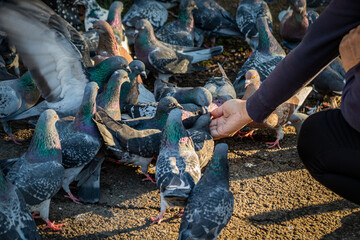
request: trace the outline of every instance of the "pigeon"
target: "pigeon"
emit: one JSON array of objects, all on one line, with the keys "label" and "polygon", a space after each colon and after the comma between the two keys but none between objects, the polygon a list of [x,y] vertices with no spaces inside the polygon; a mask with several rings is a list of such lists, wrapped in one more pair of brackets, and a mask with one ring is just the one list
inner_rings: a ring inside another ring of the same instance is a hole
[{"label": "pigeon", "polygon": [[31,15],[37,13],[37,11],[42,12],[41,8],[44,7],[38,1],[34,1],[35,5],[28,4],[28,1],[20,0],[15,0],[10,3],[5,3],[0,6],[0,23],[7,32],[10,39],[13,42],[22,58],[23,63],[27,66],[32,76],[36,82],[42,96],[45,100],[21,114],[14,119],[21,119],[38,115],[43,111],[50,108],[56,110],[61,117],[75,114],[81,103],[86,83],[90,81],[96,81],[101,88],[114,71],[121,68],[123,60],[119,61],[119,56],[114,57],[102,65],[94,68],[84,68],[81,55],[74,45],[60,32],[39,20],[37,15]]},{"label": "pigeon", "polygon": [[16,49],[14,45],[10,43],[6,33],[2,31],[0,31],[0,55],[2,58],[7,69],[13,69],[14,73],[19,77],[20,76],[19,61],[19,57],[17,53]]},{"label": "pigeon", "polygon": [[14,75],[9,73],[6,67],[6,65],[5,61],[1,55],[0,56],[0,81],[1,81],[7,80],[14,79],[18,78]]},{"label": "pigeon", "polygon": [[18,139],[13,136],[11,128],[8,122],[13,119],[17,116],[35,105],[40,98],[40,92],[38,89],[34,80],[31,76],[29,72],[26,72],[22,77],[18,79],[14,79],[10,80],[0,81],[0,121],[6,134],[8,134],[14,143],[18,143]]},{"label": "pigeon", "polygon": [[76,30],[81,31],[83,30],[83,24],[81,21],[79,17],[78,8],[73,4],[74,0],[43,0],[44,2],[58,14],[74,27]]},{"label": "pigeon", "polygon": [[64,173],[64,168],[62,165],[62,158],[60,140],[55,125],[59,118],[54,110],[48,109],[41,114],[37,123],[34,134],[28,149],[20,158],[5,160],[1,164],[13,163],[5,172],[7,180],[16,186],[23,195],[26,203],[29,207],[31,212],[40,213],[40,217],[47,223],[47,228],[55,230],[61,230],[60,225],[56,225],[49,220],[49,214],[50,200],[60,189]]},{"label": "pigeon", "polygon": [[123,23],[125,27],[126,31],[126,35],[127,35],[131,44],[134,44],[135,26],[138,20],[145,19],[149,20],[155,30],[159,28],[164,25],[168,17],[168,13],[165,7],[160,3],[156,1],[152,0],[134,0],[132,5],[123,18]]},{"label": "pigeon", "polygon": [[118,70],[120,71],[115,71],[109,80],[104,90],[101,94],[99,94],[96,100],[97,105],[104,109],[109,115],[112,118],[117,121],[121,121],[121,114],[119,102],[120,96],[120,90],[124,84],[128,82],[128,76],[127,72],[123,70]]},{"label": "pigeon", "polygon": [[330,0],[306,0],[307,6],[310,8],[318,8],[325,7],[332,1]]},{"label": "pigeon", "polygon": [[171,111],[172,110],[176,108],[182,109],[182,107],[175,98],[171,97],[163,97],[159,102],[155,116],[151,118],[146,117],[134,119],[126,120],[122,121],[121,123],[125,124],[137,130],[152,129],[157,129],[162,130],[164,127],[166,123],[168,116]]},{"label": "pigeon", "polygon": [[123,163],[128,163],[141,166],[141,172],[147,177],[142,180],[148,180],[153,181],[147,172],[148,171],[148,167],[153,157],[157,156],[159,152],[160,141],[162,133],[160,129],[155,129],[137,130],[113,119],[99,106],[95,115],[94,120],[103,138],[107,153],[111,157]]},{"label": "pigeon", "polygon": [[199,159],[195,151],[194,144],[192,140],[189,136],[181,121],[182,113],[180,109],[173,109],[170,113],[163,131],[161,140],[159,156],[156,165],[156,171],[155,175],[156,183],[160,191],[161,205],[160,214],[155,219],[151,219],[153,224],[157,222],[160,223],[163,219],[167,206],[173,207],[175,206],[184,207],[192,189],[199,180],[201,176],[201,172]]},{"label": "pigeon", "polygon": [[267,3],[262,0],[241,0],[236,13],[236,19],[237,25],[241,33],[244,35],[247,42],[254,52],[257,47],[259,42],[259,33],[257,27],[257,18],[261,17],[265,17],[270,30],[272,31],[273,22],[271,13]]},{"label": "pigeon", "polygon": [[210,160],[213,154],[214,148],[214,141],[211,135],[209,125],[211,121],[210,113],[206,113],[208,114],[201,115],[197,120],[191,129],[187,129],[189,136],[192,140],[193,141],[195,150],[199,158],[200,166],[201,169],[205,167]]},{"label": "pigeon", "polygon": [[222,75],[222,77],[216,77],[214,76],[209,80],[205,83],[204,88],[206,88],[212,95],[212,102],[219,106],[223,104],[225,101],[236,98],[236,93],[233,85],[227,76],[222,66],[218,63],[220,71],[221,71]]},{"label": "pigeon", "polygon": [[308,118],[306,117],[310,116],[304,113],[295,112],[290,116],[288,124],[289,125],[294,127],[297,135],[299,136],[299,135],[303,122]]},{"label": "pigeon", "polygon": [[[252,122],[247,125],[252,128],[270,128],[275,129],[277,134],[277,138],[275,142],[267,142],[268,147],[272,148],[276,146],[280,149],[281,148],[279,142],[284,136],[282,126],[288,123],[292,115],[298,111],[298,110],[312,90],[312,87],[304,87],[298,91],[298,92],[285,102],[280,105],[261,123]],[[246,93],[242,99],[245,100],[249,97],[259,88],[260,84],[260,76],[256,70],[250,69],[246,74]]]},{"label": "pigeon", "polygon": [[196,67],[191,64],[205,60],[222,53],[224,48],[220,46],[208,49],[202,49],[168,44],[162,42],[156,39],[152,26],[149,21],[142,19],[137,22],[136,27],[137,32],[134,45],[135,53],[139,60],[143,61],[147,69],[156,73],[158,73],[160,79],[167,81],[169,77],[175,74],[185,73],[194,71]]},{"label": "pigeon", "polygon": [[165,96],[169,96],[173,97],[178,100],[179,104],[191,103],[195,104],[199,106],[205,107],[209,106],[212,101],[212,96],[209,90],[203,87],[178,87],[174,85],[158,79],[155,82],[155,99],[158,101]]},{"label": "pigeon", "polygon": [[101,136],[96,125],[92,120],[94,114],[96,110],[96,98],[98,89],[98,85],[94,82],[89,82],[86,86],[82,102],[76,115],[75,118],[66,118],[62,119],[55,124],[58,131],[62,148],[62,165],[64,166],[65,170],[64,178],[62,183],[62,187],[68,195],[64,197],[70,198],[74,203],[79,203],[79,200],[71,192],[68,185],[73,181],[85,165],[89,163],[95,156],[98,152],[102,144]]},{"label": "pigeon", "polygon": [[117,43],[113,30],[110,25],[110,24],[105,21],[101,20],[100,20],[93,23],[93,26],[96,32],[98,33],[99,37],[99,41],[97,49],[97,55],[92,59],[95,61],[95,65],[96,65],[105,59],[111,56],[121,56],[123,57],[130,63],[133,59],[127,50],[123,47]]},{"label": "pigeon", "polygon": [[179,13],[179,17],[177,20],[170,22],[166,24],[156,31],[155,35],[157,39],[166,43],[183,46],[194,47],[194,31],[195,31],[194,27],[193,9],[197,9],[197,7],[194,0],[182,0],[180,4]]},{"label": "pigeon", "polygon": [[314,108],[310,108],[306,113],[311,114],[319,110],[319,106],[326,96],[329,96],[331,99],[331,108],[336,108],[336,104],[335,97],[342,95],[342,91],[346,83],[345,72],[344,68],[343,68],[341,59],[338,57],[325,68],[314,78],[310,84],[313,86],[317,102]]},{"label": "pigeon", "polygon": [[225,37],[229,37],[244,38],[244,34],[240,33],[235,20],[233,16],[217,3],[213,0],[195,0],[196,5],[198,8],[193,11],[193,14],[196,27],[202,30],[202,32],[213,37],[212,42],[213,47],[215,43],[215,38],[220,36]]},{"label": "pigeon", "polygon": [[36,225],[26,205],[24,198],[19,190],[14,185],[7,181],[3,174],[1,170],[0,171],[0,234],[0,238],[3,240],[26,239],[30,239],[39,240],[41,239],[37,230]]},{"label": "pigeon", "polygon": [[257,19],[257,28],[259,32],[259,44],[257,48],[242,66],[242,67],[238,74],[236,79],[233,84],[235,88],[238,98],[240,98],[244,95],[245,89],[244,90],[245,80],[245,73],[251,69],[255,69],[259,73],[261,81],[263,81],[269,76],[272,71],[277,65],[286,55],[284,51],[272,34],[268,26],[266,17],[261,17]]},{"label": "pigeon", "polygon": [[77,0],[73,2],[75,3],[73,4],[81,5],[85,6],[85,17],[84,21],[85,25],[85,30],[87,31],[93,28],[94,21],[95,22],[99,20],[106,20],[108,16],[108,10],[107,10],[103,8],[98,4],[96,0]]},{"label": "pigeon", "polygon": [[131,53],[129,48],[127,36],[124,33],[124,27],[122,23],[121,16],[123,9],[123,3],[120,1],[114,1],[110,6],[108,16],[106,21],[109,23],[112,28],[116,38],[119,45],[123,48],[129,53]]},{"label": "pigeon", "polygon": [[228,147],[224,142],[216,145],[213,158],[211,160],[203,176],[195,186],[191,192],[181,220],[179,232],[179,240],[202,239],[217,239],[217,238],[221,231],[227,224],[231,218],[234,206],[234,198],[232,193],[229,189],[229,167],[227,155]]}]

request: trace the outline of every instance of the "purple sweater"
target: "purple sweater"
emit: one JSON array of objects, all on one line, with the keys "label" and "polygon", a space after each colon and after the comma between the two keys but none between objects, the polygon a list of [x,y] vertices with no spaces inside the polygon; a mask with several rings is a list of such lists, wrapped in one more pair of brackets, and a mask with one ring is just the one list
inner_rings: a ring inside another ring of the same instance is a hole
[{"label": "purple sweater", "polygon": [[[261,122],[273,112],[277,106],[289,99],[292,96],[303,86],[307,84],[325,67],[336,57],[339,55],[339,45],[343,37],[352,29],[360,25],[360,0],[333,0],[316,21],[312,24],[304,38],[297,48],[289,53],[279,64],[262,84],[260,88],[247,101],[247,110],[250,117],[256,122]],[[360,63],[347,72],[346,77],[346,84],[343,91],[341,109],[343,115],[347,122],[360,133]]]}]

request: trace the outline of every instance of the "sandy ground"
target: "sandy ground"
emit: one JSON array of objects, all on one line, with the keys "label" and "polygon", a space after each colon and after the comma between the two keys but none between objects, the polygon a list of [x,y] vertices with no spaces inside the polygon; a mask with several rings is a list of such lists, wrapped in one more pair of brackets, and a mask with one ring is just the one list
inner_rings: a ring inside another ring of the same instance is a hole
[{"label": "sandy ground", "polygon": [[[328,190],[313,179],[304,167],[297,154],[295,132],[293,127],[284,128],[285,136],[281,143],[282,149],[268,150],[264,142],[275,140],[275,132],[271,130],[259,130],[253,140],[236,138],[221,140],[229,145],[229,156],[231,189],[235,198],[235,206],[233,215],[229,223],[223,230],[219,239],[360,239],[360,207],[345,200]],[[156,185],[149,182],[142,182],[143,177],[137,167],[128,166],[105,162],[101,175],[101,198],[98,204],[76,204],[64,197],[65,192],[62,190],[53,198],[50,211],[50,219],[58,223],[65,223],[62,231],[41,230],[45,225],[43,221],[36,220],[42,239],[177,239],[180,220],[178,216],[179,209],[168,209],[163,222],[159,225],[150,226],[150,217],[156,217],[160,207],[160,197]],[[177,83],[181,86],[201,86],[214,74],[218,74],[216,62],[223,64],[229,77],[233,80],[247,56],[247,45],[241,40],[218,39],[217,44],[225,45],[224,55],[206,63],[210,71],[188,76],[177,76]],[[25,141],[21,146],[5,141],[5,133],[0,129],[0,160],[19,156],[27,150],[34,128],[25,120],[12,122],[14,134]],[[237,1],[224,0],[220,2],[235,15]],[[287,8],[285,1],[277,1],[270,6],[275,13],[280,9]]]}]

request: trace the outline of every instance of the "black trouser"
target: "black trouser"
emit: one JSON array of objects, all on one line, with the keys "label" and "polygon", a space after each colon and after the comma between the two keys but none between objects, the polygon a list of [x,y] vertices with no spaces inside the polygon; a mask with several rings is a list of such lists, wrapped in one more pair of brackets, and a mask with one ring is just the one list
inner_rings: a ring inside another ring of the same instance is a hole
[{"label": "black trouser", "polygon": [[299,136],[298,145],[298,152],[302,161],[313,177],[325,186],[341,196],[355,203],[360,204],[360,133],[351,127],[344,119],[340,110],[337,109],[320,112],[312,115],[303,123]]}]

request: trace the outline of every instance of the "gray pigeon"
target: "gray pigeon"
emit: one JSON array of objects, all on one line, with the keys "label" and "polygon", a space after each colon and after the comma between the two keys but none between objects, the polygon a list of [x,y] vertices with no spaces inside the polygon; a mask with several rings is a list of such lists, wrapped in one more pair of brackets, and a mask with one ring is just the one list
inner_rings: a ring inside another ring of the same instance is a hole
[{"label": "gray pigeon", "polygon": [[28,149],[20,158],[5,160],[1,164],[12,164],[5,173],[7,179],[17,187],[23,195],[27,205],[30,207],[30,212],[40,213],[40,217],[47,223],[47,227],[56,230],[61,230],[59,227],[64,224],[56,225],[49,220],[49,210],[51,198],[60,190],[62,181],[64,176],[64,168],[62,165],[62,157],[60,141],[55,125],[59,118],[54,110],[48,109],[41,114],[37,123],[34,134]]},{"label": "gray pigeon", "polygon": [[169,96],[173,97],[181,104],[191,103],[200,106],[205,107],[209,106],[212,101],[212,96],[209,90],[203,87],[178,87],[173,84],[168,83],[159,79],[155,80],[155,99],[158,101],[164,97]]},{"label": "gray pigeon", "polygon": [[4,130],[16,144],[18,141],[12,134],[12,131],[8,121],[13,119],[17,116],[33,106],[37,103],[40,98],[40,92],[38,89],[34,80],[31,76],[29,72],[26,72],[21,78],[17,79],[10,80],[0,81],[0,121],[2,124]]},{"label": "gray pigeon", "polygon": [[93,23],[99,20],[106,20],[108,16],[109,11],[103,8],[98,4],[96,0],[77,0],[73,1],[73,4],[81,5],[85,6],[85,17],[84,21],[85,25],[85,30],[88,31],[88,30],[93,28]]},{"label": "gray pigeon", "polygon": [[221,71],[222,75],[222,77],[216,77],[214,76],[209,80],[205,83],[204,88],[205,88],[211,92],[213,101],[212,102],[219,106],[223,104],[225,101],[236,98],[236,93],[233,85],[227,76],[224,70],[220,64],[218,63],[220,71]]},{"label": "gray pigeon", "polygon": [[160,148],[160,151],[156,165],[156,172],[155,176],[157,185],[160,190],[161,205],[160,214],[153,220],[152,224],[161,222],[167,206],[173,207],[176,206],[184,207],[192,189],[199,180],[201,176],[201,171],[198,157],[195,151],[194,144],[192,140],[189,136],[181,121],[182,113],[180,109],[173,109],[170,113],[165,126],[163,130]]},{"label": "gray pigeon", "polygon": [[[3,3],[0,7],[0,24],[8,33],[9,39],[13,42],[22,58],[23,62],[28,68],[32,76],[36,82],[42,96],[45,100],[23,113],[18,115],[15,119],[20,119],[38,115],[43,111],[50,108],[56,110],[60,116],[75,115],[81,103],[86,83],[90,81],[96,81],[101,88],[106,80],[106,76],[110,77],[113,72],[121,67],[118,64],[114,70],[110,62],[114,60],[118,63],[119,56],[110,59],[102,65],[95,68],[85,69],[80,52],[63,33],[45,23],[46,16],[52,21],[57,21],[58,18],[51,18],[55,15],[44,15],[44,19],[39,19],[38,12],[43,13],[42,8],[47,6],[37,1],[31,2],[20,0],[15,0],[10,3]],[[62,22],[56,22],[59,26]]]},{"label": "gray pigeon", "polygon": [[164,25],[168,17],[168,13],[165,7],[160,3],[156,1],[152,0],[134,0],[133,4],[124,16],[122,20],[126,30],[126,34],[129,38],[129,42],[133,44],[134,43],[135,27],[137,21],[141,19],[145,19],[149,20],[152,25],[154,29],[157,29]]},{"label": "gray pigeon", "polygon": [[20,191],[14,185],[7,181],[0,169],[0,238],[3,240],[13,240],[28,239],[39,240],[41,239],[39,235],[33,218],[30,213],[25,201]]},{"label": "gray pigeon", "polygon": [[65,169],[64,180],[63,178],[62,187],[68,195],[66,196],[78,204],[79,200],[73,196],[69,188],[69,184],[75,179],[85,165],[89,163],[95,156],[98,152],[102,144],[101,136],[96,125],[92,120],[94,114],[96,110],[96,98],[98,89],[98,85],[94,82],[91,82],[86,85],[83,99],[75,118],[68,118],[62,119],[55,124],[58,131],[62,148],[62,163]]},{"label": "gray pigeon", "polygon": [[266,2],[262,0],[241,0],[236,14],[236,19],[237,25],[240,31],[245,37],[248,44],[249,44],[253,51],[256,49],[259,41],[259,33],[257,27],[257,18],[261,17],[265,17],[270,30],[272,31],[272,16],[269,8]]},{"label": "gray pigeon", "polygon": [[147,172],[148,171],[148,167],[153,157],[157,156],[159,154],[159,150],[161,135],[161,130],[157,129],[153,129],[137,130],[114,120],[102,109],[99,106],[97,112],[95,115],[94,120],[103,138],[106,148],[107,154],[111,157],[124,163],[129,163],[135,165],[140,165],[142,173],[147,177],[146,180],[152,181],[152,179]]},{"label": "gray pigeon", "polygon": [[155,34],[157,39],[166,43],[177,45],[184,46],[194,47],[194,36],[195,32],[194,20],[192,11],[197,8],[196,3],[195,5],[195,0],[182,0],[180,4],[179,11],[179,18],[176,20],[168,23],[163,26],[158,30],[157,30]]},{"label": "gray pigeon", "polygon": [[244,95],[245,91],[245,75],[248,70],[253,69],[257,70],[260,76],[261,82],[263,82],[270,74],[277,65],[286,55],[286,54],[280,45],[272,34],[268,26],[266,17],[261,17],[257,19],[257,28],[259,32],[259,44],[257,48],[242,66],[242,67],[238,74],[236,79],[233,84],[235,88],[238,99]]},{"label": "gray pigeon", "polygon": [[234,199],[233,195],[229,189],[229,166],[227,156],[228,148],[227,144],[221,143],[215,146],[214,155],[202,177],[192,190],[188,199],[181,221],[179,232],[179,240],[202,239],[217,239],[217,238],[221,231],[227,224],[232,216],[234,205]]},{"label": "gray pigeon", "polygon": [[239,30],[236,23],[235,18],[216,2],[213,0],[195,0],[196,5],[198,8],[193,11],[194,18],[195,22],[195,26],[203,31],[207,35],[214,37],[212,41],[213,47],[215,43],[215,37],[229,37],[244,38],[244,36]]},{"label": "gray pigeon", "polygon": [[150,22],[144,19],[137,21],[136,28],[137,32],[135,40],[135,54],[139,60],[143,61],[147,69],[158,74],[158,78],[168,81],[168,78],[174,74],[188,73],[196,70],[196,67],[191,64],[206,60],[223,52],[223,47],[219,46],[208,49],[200,49],[198,48],[181,46],[164,43],[156,39],[153,28]]}]

